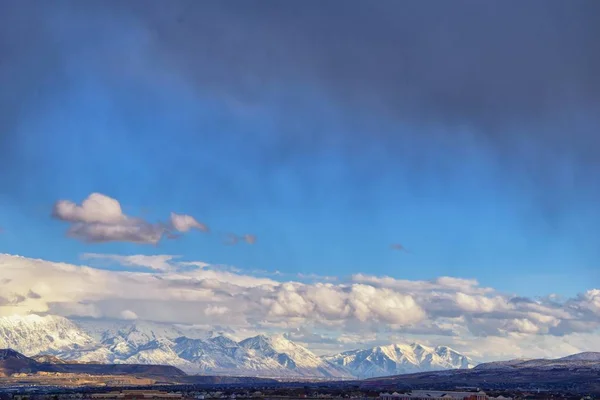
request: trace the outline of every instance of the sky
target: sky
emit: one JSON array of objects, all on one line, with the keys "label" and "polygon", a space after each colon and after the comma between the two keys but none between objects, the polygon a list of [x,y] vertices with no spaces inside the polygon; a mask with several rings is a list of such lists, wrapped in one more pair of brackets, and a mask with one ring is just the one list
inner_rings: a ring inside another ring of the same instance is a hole
[{"label": "sky", "polygon": [[[593,1],[361,1],[286,2],[110,1],[43,3],[25,0],[0,3],[0,254],[0,315],[31,312],[95,318],[140,319],[224,327],[236,332],[284,331],[321,352],[369,344],[411,339],[469,349],[481,358],[529,355],[562,355],[600,345],[599,202],[600,88],[600,3]],[[67,285],[92,287],[88,293],[67,289]],[[124,295],[114,287],[142,296]]]}]

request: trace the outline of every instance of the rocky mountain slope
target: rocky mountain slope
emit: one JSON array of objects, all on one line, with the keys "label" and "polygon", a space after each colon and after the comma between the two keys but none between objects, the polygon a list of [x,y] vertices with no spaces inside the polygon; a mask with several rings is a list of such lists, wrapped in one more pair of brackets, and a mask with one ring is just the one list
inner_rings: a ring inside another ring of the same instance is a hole
[{"label": "rocky mountain slope", "polygon": [[[0,349],[0,376],[9,376],[18,373],[26,373],[55,372],[77,374],[110,375],[160,376],[163,377],[181,377],[186,376],[184,372],[172,366],[153,365],[125,364],[118,365],[114,364],[93,364],[67,363],[62,360],[57,363],[39,362],[32,358],[27,357],[20,353],[10,349]],[[54,358],[52,360],[56,361],[58,359]]]},{"label": "rocky mountain slope", "polygon": [[446,347],[432,348],[416,344],[410,345],[393,345],[353,351],[331,356],[319,357],[306,348],[279,335],[271,336],[258,335],[238,342],[221,334],[211,336],[183,327],[139,321],[130,322],[84,321],[72,321],[62,317],[33,315],[24,317],[0,317],[0,348],[12,348],[28,356],[46,355],[38,360],[51,363],[53,355],[65,360],[83,363],[172,365],[189,373],[246,376],[337,378],[370,377],[402,373],[454,368],[469,368],[472,362],[466,357]]},{"label": "rocky mountain slope", "polygon": [[16,372],[27,371],[33,370],[38,363],[34,360],[27,357],[13,350],[9,349],[0,349],[0,376],[8,376]]}]

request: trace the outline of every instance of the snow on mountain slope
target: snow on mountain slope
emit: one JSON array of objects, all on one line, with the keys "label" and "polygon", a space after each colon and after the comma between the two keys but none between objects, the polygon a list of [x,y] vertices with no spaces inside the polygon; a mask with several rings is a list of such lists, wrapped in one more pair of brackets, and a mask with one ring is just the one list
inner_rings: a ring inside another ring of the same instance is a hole
[{"label": "snow on mountain slope", "polygon": [[157,339],[137,347],[135,352],[124,359],[117,359],[115,363],[134,364],[145,364],[168,365],[175,366],[181,369],[189,371],[193,371],[197,370],[193,364],[186,360],[181,358],[174,349],[175,343],[168,339]]},{"label": "snow on mountain slope", "polygon": [[41,353],[55,353],[67,350],[82,349],[94,345],[95,341],[88,334],[75,324],[66,318],[57,316],[47,316],[30,315],[22,316],[0,317],[0,348],[10,348],[29,356],[35,355]]},{"label": "snow on mountain slope", "polygon": [[259,357],[264,357],[276,360],[280,364],[292,369],[297,368],[315,368],[322,365],[323,361],[307,349],[290,341],[279,335],[270,337],[263,335],[259,335],[244,340],[239,343],[240,346]]},{"label": "snow on mountain slope", "polygon": [[304,347],[287,339],[282,335],[268,336],[260,335],[237,342],[229,337],[211,335],[185,327],[141,321],[69,320],[63,317],[30,315],[26,317],[0,317],[0,348],[11,348],[30,356],[43,354],[57,356],[64,360],[71,361],[125,364],[133,363],[170,365],[180,368],[189,373],[200,373],[220,375],[287,377],[327,377],[334,378],[358,376],[367,377],[436,369],[467,367],[470,361],[462,355],[446,347],[431,348],[419,345],[393,345],[364,350],[358,350],[328,357],[319,357]]},{"label": "snow on mountain slope", "polygon": [[[192,339],[185,337],[180,337],[174,341],[174,350],[180,358],[186,360],[194,365],[196,370],[204,372],[223,370],[230,370],[235,369],[237,365],[230,355],[229,346],[222,346],[216,343],[199,339]],[[236,345],[238,343],[232,342]]]},{"label": "snow on mountain slope", "polygon": [[438,346],[434,348],[437,356],[438,356],[447,363],[447,369],[469,369],[474,367],[475,363],[468,357],[446,346]]},{"label": "snow on mountain slope", "polygon": [[[58,353],[58,357],[64,360],[71,361],[75,361],[89,363],[105,363],[109,364],[118,363],[117,356],[108,349],[96,344],[96,347],[79,350],[69,350]],[[40,352],[40,354],[44,354],[46,352]]]},{"label": "snow on mountain slope", "polygon": [[438,370],[463,368],[472,368],[472,363],[469,358],[445,346],[439,346],[434,348],[415,343],[410,345],[404,344],[394,344],[386,346],[379,346],[368,349],[362,349],[344,352],[336,355],[323,357],[327,361],[350,371],[353,375],[361,378],[372,377]]},{"label": "snow on mountain slope", "polygon": [[574,354],[572,355],[560,358],[559,360],[564,361],[585,361],[600,362],[600,352],[584,352],[582,353]]},{"label": "snow on mountain slope", "polygon": [[218,373],[236,375],[276,375],[280,373],[282,369],[275,361],[249,351],[236,342],[228,338],[221,336],[208,339],[191,339],[183,337],[176,340],[176,345],[175,349],[181,358],[185,359],[193,363],[200,371],[214,373]]},{"label": "snow on mountain slope", "polygon": [[277,335],[269,337],[264,335],[258,335],[258,336],[246,339],[238,344],[256,358],[263,358],[275,361],[281,366],[300,375],[307,376],[344,377],[351,376],[346,370],[335,365],[324,359],[317,356],[306,348],[295,343],[287,339],[282,335]]},{"label": "snow on mountain slope", "polygon": [[496,361],[484,363],[478,365],[473,368],[476,370],[482,370],[505,369],[513,369],[526,362],[533,361],[529,359],[511,359],[513,360],[500,361]]},{"label": "snow on mountain slope", "polygon": [[269,376],[348,376],[347,372],[324,361],[303,347],[289,341],[282,337],[269,338],[265,336],[258,336],[239,343],[222,335],[207,338],[199,333],[169,325],[140,321],[124,322],[88,321],[77,321],[98,343],[96,348],[61,352],[60,356],[69,360],[94,361],[116,363],[139,363],[172,365],[191,373],[198,373]]},{"label": "snow on mountain slope", "polygon": [[496,370],[501,369],[505,370],[526,369],[542,369],[565,368],[590,368],[596,370],[600,370],[600,353],[594,352],[584,352],[557,359],[517,359],[513,360],[484,363],[477,366],[474,370]]}]

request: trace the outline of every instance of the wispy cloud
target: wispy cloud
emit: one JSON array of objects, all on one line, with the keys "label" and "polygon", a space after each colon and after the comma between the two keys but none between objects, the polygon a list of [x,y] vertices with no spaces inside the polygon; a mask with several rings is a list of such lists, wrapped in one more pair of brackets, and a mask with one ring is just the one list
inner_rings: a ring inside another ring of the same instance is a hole
[{"label": "wispy cloud", "polygon": [[243,242],[252,245],[256,243],[257,239],[256,235],[250,234],[245,234],[240,236],[236,234],[232,233],[226,233],[224,236],[224,244],[229,245],[235,245],[241,242]]},{"label": "wispy cloud", "polygon": [[398,243],[395,243],[389,246],[393,250],[397,251],[401,251],[408,252],[408,251],[402,244]]},{"label": "wispy cloud", "polygon": [[256,243],[257,239],[256,235],[250,234],[245,234],[243,237],[244,241],[248,244],[252,244],[251,245]]},{"label": "wispy cloud", "polygon": [[80,256],[84,260],[95,260],[113,262],[127,267],[146,268],[156,271],[171,271],[176,268],[176,264],[171,262],[179,256],[167,255],[119,255],[109,254],[85,253]]}]

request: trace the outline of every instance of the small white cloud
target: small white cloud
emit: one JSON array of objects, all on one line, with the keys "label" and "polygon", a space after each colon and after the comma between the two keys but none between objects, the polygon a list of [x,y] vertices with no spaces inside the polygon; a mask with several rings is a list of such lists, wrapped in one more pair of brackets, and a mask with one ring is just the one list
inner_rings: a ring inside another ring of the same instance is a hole
[{"label": "small white cloud", "polygon": [[243,237],[245,242],[249,244],[255,244],[257,240],[257,238],[255,235],[251,234],[245,234]]},{"label": "small white cloud", "polygon": [[115,199],[100,193],[92,193],[79,205],[69,200],[60,200],[55,203],[52,213],[52,217],[71,224],[66,234],[70,237],[89,243],[116,242],[129,242],[141,244],[156,244],[164,237],[171,239],[176,239],[180,237],[180,233],[185,233],[195,229],[205,232],[209,231],[208,227],[190,215],[171,213],[169,223],[151,223],[141,218],[132,217],[124,214],[119,202]]},{"label": "small white cloud", "polygon": [[54,205],[53,216],[64,221],[86,223],[117,224],[121,223],[128,218],[123,213],[119,202],[115,199],[99,193],[92,193],[84,200],[80,206],[69,200],[60,200]]},{"label": "small white cloud", "polygon": [[68,200],[60,200],[55,203],[52,214],[55,218],[72,224],[67,232],[68,236],[90,243],[113,242],[130,242],[142,244],[157,244],[168,229],[162,224],[152,224],[141,219],[129,217],[123,213],[119,202],[115,199],[99,193],[92,193],[80,205]]},{"label": "small white cloud", "polygon": [[138,319],[138,317],[136,313],[130,310],[123,310],[120,315],[121,317],[121,319],[130,320],[134,320]]},{"label": "small white cloud", "polygon": [[172,212],[170,217],[170,221],[173,228],[180,232],[187,232],[192,229],[196,229],[204,232],[208,232],[209,228],[204,224],[199,222],[193,217],[189,215],[181,214],[177,214]]},{"label": "small white cloud", "polygon": [[230,309],[224,306],[209,306],[204,310],[204,314],[208,316],[217,316],[226,314],[229,310]]}]

